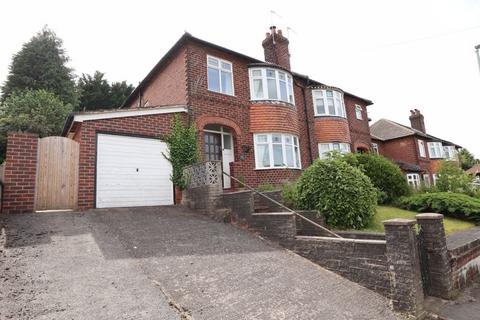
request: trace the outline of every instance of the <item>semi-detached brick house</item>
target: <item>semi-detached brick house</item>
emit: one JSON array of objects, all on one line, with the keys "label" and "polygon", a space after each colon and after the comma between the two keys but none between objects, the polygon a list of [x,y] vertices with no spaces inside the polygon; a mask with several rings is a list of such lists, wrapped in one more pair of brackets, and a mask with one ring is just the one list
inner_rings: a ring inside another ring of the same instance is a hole
[{"label": "semi-detached brick house", "polygon": [[386,119],[381,119],[371,125],[372,145],[374,152],[379,153],[397,163],[405,174],[410,185],[416,188],[420,186],[421,182],[428,186],[436,181],[438,169],[442,160],[458,161],[457,151],[461,146],[426,133],[424,117],[418,109],[413,109],[409,118],[411,123],[411,127],[406,126]]},{"label": "semi-detached brick house", "polygon": [[[367,108],[372,102],[337,88],[329,86],[292,71],[290,65],[289,42],[276,27],[271,27],[262,43],[266,61],[262,61],[194,37],[186,32],[149,73],[124,103],[121,110],[104,113],[75,114],[69,117],[63,134],[80,142],[80,170],[79,207],[84,208],[110,205],[130,205],[126,191],[113,195],[98,196],[107,186],[102,184],[108,175],[101,170],[110,170],[114,164],[109,165],[110,158],[120,158],[121,153],[105,155],[102,150],[113,150],[114,138],[106,136],[117,134],[146,137],[160,137],[169,132],[174,112],[180,114],[185,121],[195,125],[198,130],[201,155],[204,160],[222,160],[223,170],[253,186],[266,183],[275,184],[294,179],[317,158],[322,157],[332,150],[343,152],[356,151],[369,152],[372,144],[367,113]],[[224,175],[224,188],[232,188],[231,179]],[[109,174],[119,177],[123,174],[118,172]],[[100,147],[99,134],[104,147]],[[114,184],[107,184],[111,190]],[[164,203],[171,201],[169,196]]]}]

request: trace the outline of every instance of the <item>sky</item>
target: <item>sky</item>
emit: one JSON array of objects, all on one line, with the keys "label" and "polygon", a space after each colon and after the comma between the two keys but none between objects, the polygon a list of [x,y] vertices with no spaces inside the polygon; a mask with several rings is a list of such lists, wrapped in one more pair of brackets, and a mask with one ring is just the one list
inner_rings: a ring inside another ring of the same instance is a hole
[{"label": "sky", "polygon": [[90,1],[15,0],[2,2],[0,14],[0,83],[5,81],[12,56],[37,32],[47,25],[62,39],[72,67],[77,75],[84,73],[92,74],[95,70],[103,71],[109,81],[125,81],[137,85],[186,30],[197,37],[263,60],[263,50],[261,44],[270,25],[274,24],[289,36],[292,70],[329,85],[335,86],[375,102],[368,109],[372,123],[383,117],[409,126],[409,109],[418,108],[424,114],[427,132],[463,146],[480,158],[480,71],[474,47],[480,43],[480,0],[414,0],[392,1],[383,0],[257,1],[143,1]]}]

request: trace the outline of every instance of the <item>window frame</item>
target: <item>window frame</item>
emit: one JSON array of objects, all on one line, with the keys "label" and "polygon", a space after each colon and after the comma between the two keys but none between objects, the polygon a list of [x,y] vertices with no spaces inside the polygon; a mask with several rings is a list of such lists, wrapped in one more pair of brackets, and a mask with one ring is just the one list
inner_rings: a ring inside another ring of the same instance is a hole
[{"label": "window frame", "polygon": [[[222,94],[230,96],[235,96],[234,80],[233,71],[233,62],[226,60],[210,55],[207,54],[207,60],[206,58],[207,66],[207,90],[211,92]],[[213,68],[217,70],[219,75],[219,85],[220,91],[213,90],[209,88],[208,74],[208,70],[209,68]],[[230,94],[231,93],[222,92],[222,77],[221,75],[222,71],[230,73],[231,77],[232,87],[232,93]],[[209,65],[209,61],[210,57],[212,59],[218,60],[219,64],[218,63],[218,67],[216,67]],[[229,70],[222,68],[222,62],[230,65],[231,69],[232,70]]]},{"label": "window frame", "polygon": [[[333,89],[313,89],[312,92],[312,98],[314,111],[314,115],[320,117],[336,117],[347,118],[346,109],[344,98],[344,94],[342,91]],[[329,110],[328,99],[327,92],[331,91],[332,94],[334,114],[331,114]],[[324,113],[319,113],[317,106],[317,99],[322,99],[323,101]],[[340,95],[341,106],[337,106],[335,94]],[[338,108],[340,107],[341,114],[337,114]],[[319,92],[321,92],[321,96],[317,96]]]},{"label": "window frame", "polygon": [[[268,133],[255,133],[253,136],[254,144],[255,170],[261,170],[284,169],[291,169],[300,170],[302,169],[301,154],[300,145],[298,136],[292,134],[286,133],[270,132]],[[269,161],[269,167],[259,166],[258,159],[258,149],[257,145],[268,145]],[[273,148],[274,145],[282,145],[282,160],[284,165],[280,166],[275,166],[275,162]],[[292,154],[293,166],[289,166],[287,163],[287,146],[291,146]],[[281,135],[281,143],[273,142],[273,136]],[[267,138],[266,142],[257,142],[257,138],[260,136],[266,136]],[[291,143],[286,143],[286,137],[291,137]]]},{"label": "window frame", "polygon": [[[346,154],[351,153],[351,147],[350,143],[340,142],[325,142],[323,143],[318,143],[318,149],[319,157],[317,157],[321,160],[328,159],[328,157],[327,156],[323,156],[324,152],[321,152],[321,146],[324,145],[324,146],[327,145],[329,146],[329,150],[325,153],[331,153],[329,152],[337,151],[341,153],[342,154]],[[346,146],[348,147],[348,151],[342,151],[342,146]],[[334,145],[338,145],[338,150],[335,150],[335,149]]]},{"label": "window frame", "polygon": [[[429,154],[429,158],[432,159],[440,159],[444,158],[444,155],[443,146],[441,142],[429,142],[427,143]],[[436,150],[434,155],[432,155],[432,150]],[[437,152],[438,150],[440,154],[438,155],[437,156]]]},{"label": "window frame", "polygon": [[425,141],[420,139],[417,139],[417,143],[419,152],[419,156],[423,158],[427,158],[425,146]]},{"label": "window frame", "polygon": [[[407,180],[408,185],[416,189],[418,189],[420,186],[420,175],[417,173],[408,173],[406,174]],[[412,185],[411,183],[412,181]]]},{"label": "window frame", "polygon": [[[279,69],[272,67],[253,67],[249,69],[250,100],[253,101],[277,101],[286,103],[295,106],[295,99],[293,81],[293,76],[289,72]],[[268,80],[272,80],[275,79],[276,94],[276,98],[270,98],[268,90]],[[254,81],[260,79],[262,82],[262,96],[258,98],[255,94],[254,89]],[[285,83],[285,87],[287,98],[287,100],[282,99],[281,82]],[[269,77],[268,78],[267,71],[275,71],[275,78]],[[261,75],[259,76],[253,76],[254,71],[260,71]],[[284,80],[280,79],[281,74],[285,76]]]},{"label": "window frame", "polygon": [[380,154],[379,152],[379,148],[378,143],[373,143],[372,141],[372,150],[374,154],[378,155]]},{"label": "window frame", "polygon": [[357,120],[363,120],[363,107],[357,104],[355,104],[355,116]]},{"label": "window frame", "polygon": [[[455,146],[451,146],[447,145],[448,146],[443,146],[443,151],[444,157],[446,160],[453,161],[457,160],[457,152]],[[450,150],[451,151],[446,151],[446,150]]]},{"label": "window frame", "polygon": [[422,176],[424,184],[426,187],[430,187],[431,185],[431,183],[430,174],[426,173],[428,174],[423,174],[423,178]]}]

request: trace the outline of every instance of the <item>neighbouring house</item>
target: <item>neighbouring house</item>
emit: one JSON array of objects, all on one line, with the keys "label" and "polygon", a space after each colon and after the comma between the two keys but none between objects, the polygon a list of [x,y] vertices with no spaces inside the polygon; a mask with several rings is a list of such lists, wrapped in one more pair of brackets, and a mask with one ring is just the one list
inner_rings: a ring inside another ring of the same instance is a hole
[{"label": "neighbouring house", "polygon": [[424,117],[418,109],[410,110],[411,114],[410,117],[411,127],[406,126],[387,119],[381,119],[371,125],[372,147],[373,151],[386,157],[397,163],[405,174],[410,185],[417,188],[423,183],[428,186],[435,184],[440,164],[442,160],[458,161],[457,153],[461,146],[443,139],[438,138],[427,133],[425,126]]},{"label": "neighbouring house", "polygon": [[467,170],[466,169],[466,173],[472,176],[476,185],[480,184],[480,164],[475,164],[473,167]]},{"label": "neighbouring house", "polygon": [[[80,143],[79,167],[78,206],[80,208],[173,204],[173,188],[169,179],[170,167],[162,155],[167,149],[162,137],[169,132],[173,116],[178,113],[185,122],[197,126],[202,160],[221,160],[224,171],[254,187],[266,183],[278,184],[295,178],[316,159],[325,157],[332,150],[343,152],[370,152],[372,144],[367,108],[372,102],[336,87],[332,87],[291,70],[288,38],[273,26],[262,42],[265,62],[200,39],[186,32],[154,67],[126,100],[121,109],[104,112],[73,113],[66,122],[63,135]],[[236,186],[228,176],[224,175],[223,185],[226,190]]]}]

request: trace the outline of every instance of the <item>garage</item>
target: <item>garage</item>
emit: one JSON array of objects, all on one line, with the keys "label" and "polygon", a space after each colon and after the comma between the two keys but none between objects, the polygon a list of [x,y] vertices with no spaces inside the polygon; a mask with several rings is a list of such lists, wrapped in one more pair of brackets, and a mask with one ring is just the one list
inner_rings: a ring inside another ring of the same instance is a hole
[{"label": "garage", "polygon": [[97,133],[96,192],[96,207],[100,208],[169,205],[174,204],[173,191],[173,185],[170,179],[172,171],[171,165],[162,154],[168,151],[167,144],[159,139],[120,135]]}]

